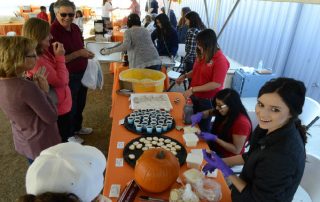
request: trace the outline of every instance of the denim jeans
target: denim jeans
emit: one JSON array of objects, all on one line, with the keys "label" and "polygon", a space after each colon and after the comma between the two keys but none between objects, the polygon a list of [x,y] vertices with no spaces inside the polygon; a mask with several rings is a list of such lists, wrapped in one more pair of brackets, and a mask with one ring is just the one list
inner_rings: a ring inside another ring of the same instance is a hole
[{"label": "denim jeans", "polygon": [[[212,109],[212,100],[210,99],[198,98],[193,95],[190,97],[193,103],[193,113],[195,114],[199,112],[206,111],[204,110]],[[212,116],[209,117],[201,120],[198,125],[199,125],[201,131],[204,132],[211,132],[211,122]]]},{"label": "denim jeans", "polygon": [[82,113],[85,107],[87,94],[87,87],[83,86],[81,82],[81,80],[84,74],[84,72],[82,73],[70,73],[69,78],[69,86],[71,91],[72,97],[71,121],[72,128],[72,132],[78,131],[82,128],[82,124],[83,118]]}]

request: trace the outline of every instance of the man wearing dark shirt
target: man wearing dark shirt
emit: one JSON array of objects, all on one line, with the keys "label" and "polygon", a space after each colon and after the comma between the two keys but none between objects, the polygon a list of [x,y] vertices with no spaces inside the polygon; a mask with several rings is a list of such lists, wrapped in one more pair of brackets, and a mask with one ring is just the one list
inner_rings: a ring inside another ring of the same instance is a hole
[{"label": "man wearing dark shirt", "polygon": [[53,37],[53,41],[57,41],[63,44],[65,51],[66,65],[69,72],[69,86],[71,91],[72,97],[72,110],[71,110],[73,126],[73,131],[78,134],[88,134],[92,132],[92,128],[86,128],[82,127],[82,119],[83,121],[82,113],[84,109],[86,102],[87,88],[81,84],[81,80],[83,76],[87,66],[88,62],[88,58],[93,58],[94,54],[84,48],[84,43],[83,39],[82,34],[78,26],[72,23],[75,13],[76,8],[73,2],[66,0],[59,0],[54,4],[54,8],[56,12],[56,19],[51,26],[51,33]]}]

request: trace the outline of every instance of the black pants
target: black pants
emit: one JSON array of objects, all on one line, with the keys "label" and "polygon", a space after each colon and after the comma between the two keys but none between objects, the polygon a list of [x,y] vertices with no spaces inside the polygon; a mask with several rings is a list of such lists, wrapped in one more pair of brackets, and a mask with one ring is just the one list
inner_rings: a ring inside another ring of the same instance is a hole
[{"label": "black pants", "polygon": [[69,86],[71,91],[72,97],[72,102],[71,117],[72,127],[71,131],[74,132],[78,131],[82,128],[82,124],[83,118],[82,114],[85,107],[87,95],[87,87],[83,86],[81,82],[84,72],[82,73],[70,73],[69,78]]},{"label": "black pants", "polygon": [[57,122],[60,135],[62,139],[62,142],[67,142],[69,137],[73,136],[72,125],[72,120],[71,111],[65,114],[61,115],[58,116],[58,120]]},{"label": "black pants", "polygon": [[[187,73],[193,70],[193,64],[195,63],[189,62],[185,62],[184,65],[184,69],[185,73]],[[188,77],[188,82],[189,84],[188,89],[190,85],[191,84],[191,80],[193,79],[189,78]]]},{"label": "black pants", "polygon": [[[213,100],[209,99],[198,98],[193,95],[190,97],[193,103],[193,113],[195,114],[199,112],[206,111],[204,110],[212,109],[212,101]],[[201,120],[198,125],[199,125],[201,131],[204,132],[211,132],[211,122],[212,116],[207,117],[209,118],[203,119]]]}]

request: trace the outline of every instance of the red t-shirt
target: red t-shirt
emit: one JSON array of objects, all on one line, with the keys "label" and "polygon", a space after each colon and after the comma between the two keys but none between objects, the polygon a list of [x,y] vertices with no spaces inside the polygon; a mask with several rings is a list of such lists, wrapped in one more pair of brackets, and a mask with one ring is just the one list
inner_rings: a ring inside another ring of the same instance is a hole
[{"label": "red t-shirt", "polygon": [[192,76],[191,87],[194,87],[203,85],[210,82],[215,82],[221,84],[221,86],[220,87],[209,91],[203,92],[198,92],[194,93],[195,96],[199,98],[213,98],[216,94],[216,93],[222,89],[223,89],[223,84],[228,70],[230,65],[228,61],[224,55],[223,54],[221,50],[220,50],[215,53],[215,54],[209,63],[206,63],[205,59],[200,60],[196,59],[193,67]]},{"label": "red t-shirt", "polygon": [[[71,26],[71,30],[69,31],[64,28],[56,19],[52,24],[51,27],[51,33],[53,37],[52,43],[53,42],[58,41],[64,45],[65,53],[65,55],[68,55],[75,51],[79,50],[84,48],[84,43],[81,31],[77,25],[72,23]],[[71,73],[83,73],[86,69],[88,63],[88,59],[83,57],[79,57],[66,63],[66,66],[70,74]]]},{"label": "red t-shirt", "polygon": [[37,14],[37,18],[44,20],[48,22],[49,22],[49,19],[47,13],[43,12],[39,12],[41,13]]},{"label": "red t-shirt", "polygon": [[[235,120],[232,126],[227,135],[228,135],[228,138],[226,139],[230,139],[232,142],[232,136],[234,135],[245,136],[247,141],[251,131],[251,126],[250,121],[245,115],[241,114],[235,119]],[[224,148],[217,144],[215,144],[215,148],[219,154],[222,154],[223,158],[238,155],[224,149]],[[244,144],[240,153],[241,154],[244,152],[245,148],[245,144]],[[218,132],[222,130],[222,127],[221,127],[217,129],[218,133],[218,134],[215,135],[218,135],[222,133]]]}]

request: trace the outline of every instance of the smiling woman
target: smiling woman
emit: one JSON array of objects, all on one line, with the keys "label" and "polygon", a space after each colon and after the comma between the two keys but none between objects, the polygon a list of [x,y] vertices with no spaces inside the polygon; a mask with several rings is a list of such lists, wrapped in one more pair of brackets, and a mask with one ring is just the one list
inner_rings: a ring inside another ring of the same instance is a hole
[{"label": "smiling woman", "polygon": [[[298,116],[302,112],[302,108],[304,104],[306,89],[303,82],[288,78],[279,78],[268,81],[260,90],[258,96],[258,102],[256,108],[256,113],[259,120],[259,126],[255,129],[250,142],[250,150],[242,155],[221,159],[215,154],[210,154],[204,151],[204,159],[209,163],[205,166],[207,172],[217,168],[223,172],[226,178],[232,182],[232,201],[277,201],[290,202],[295,194],[302,177],[304,170],[306,158],[305,146],[307,138],[305,128],[302,126]],[[228,166],[240,165],[243,164],[243,170],[238,178]]]}]

